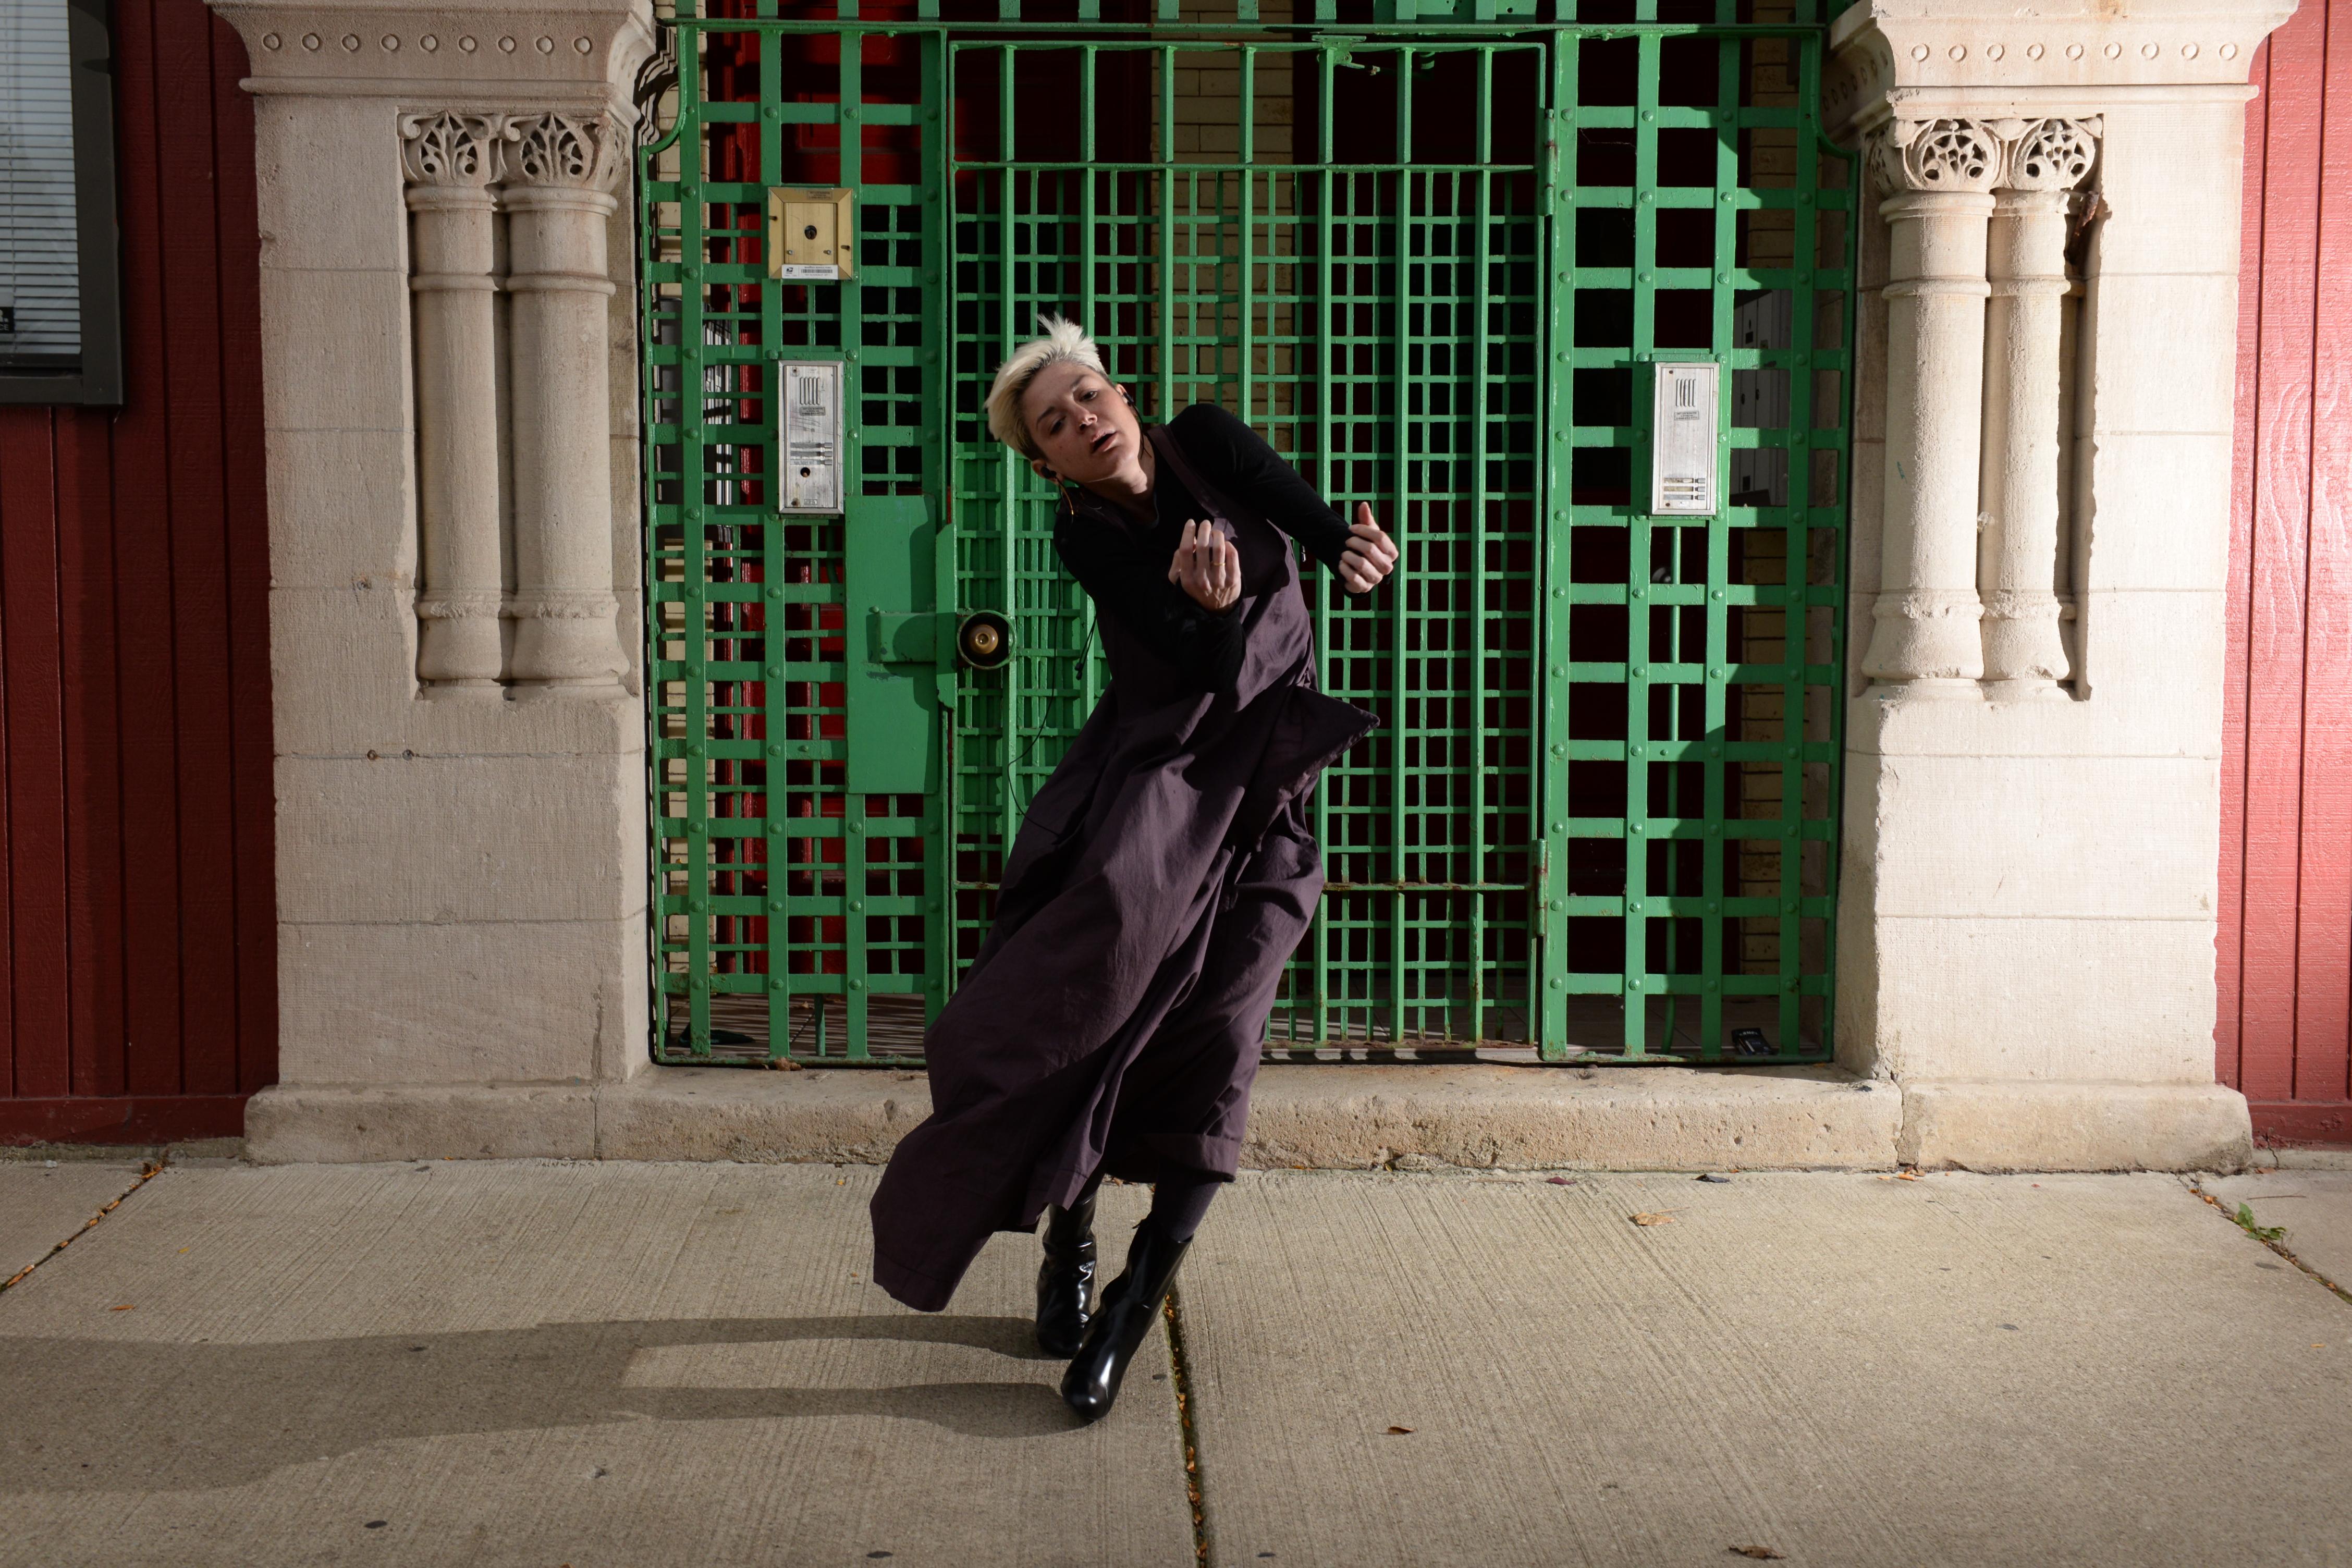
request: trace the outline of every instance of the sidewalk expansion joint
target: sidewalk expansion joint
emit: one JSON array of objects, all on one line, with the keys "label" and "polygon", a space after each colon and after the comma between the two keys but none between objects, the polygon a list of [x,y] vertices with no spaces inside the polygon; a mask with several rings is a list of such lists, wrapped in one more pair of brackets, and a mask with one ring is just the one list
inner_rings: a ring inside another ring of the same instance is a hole
[{"label": "sidewalk expansion joint", "polygon": [[1209,1559],[1201,1473],[1181,1314],[1179,1292],[1171,1286],[1163,1308],[1169,1344],[1171,1385],[1178,1411],[1195,1560],[1198,1568],[1207,1568]]},{"label": "sidewalk expansion joint", "polygon": [[14,1287],[98,1225],[148,1182],[166,1169],[168,1156],[143,1164],[135,1180],[119,1195],[100,1207],[80,1228],[0,1284],[0,1293]]},{"label": "sidewalk expansion joint", "polygon": [[2352,1291],[2318,1271],[2273,1237],[2264,1235],[2237,1218],[2227,1205],[2201,1186],[2192,1176],[2188,1184],[2191,1192],[2222,1214],[2231,1223],[2347,1304],[2352,1304]]}]

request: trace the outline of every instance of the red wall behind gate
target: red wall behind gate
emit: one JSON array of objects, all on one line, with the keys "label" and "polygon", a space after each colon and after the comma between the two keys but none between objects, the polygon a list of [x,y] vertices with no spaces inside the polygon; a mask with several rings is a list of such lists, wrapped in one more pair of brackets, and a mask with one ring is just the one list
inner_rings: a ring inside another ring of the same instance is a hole
[{"label": "red wall behind gate", "polygon": [[2352,1143],[2352,543],[2346,508],[2352,498],[2352,0],[2308,0],[2255,57],[2248,124],[2221,845],[2218,1074],[2248,1096],[2260,1140]]},{"label": "red wall behind gate", "polygon": [[276,1076],[276,994],[267,534],[257,318],[253,133],[242,44],[199,0],[115,0],[117,173],[127,391],[121,409],[0,407],[0,951],[6,965],[0,1010],[0,1141],[139,1142],[239,1133],[245,1098]]}]

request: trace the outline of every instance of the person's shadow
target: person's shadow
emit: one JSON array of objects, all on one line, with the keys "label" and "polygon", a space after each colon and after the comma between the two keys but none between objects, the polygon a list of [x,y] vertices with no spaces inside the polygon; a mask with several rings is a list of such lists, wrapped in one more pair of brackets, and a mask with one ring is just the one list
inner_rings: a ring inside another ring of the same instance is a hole
[{"label": "person's shadow", "polygon": [[632,1416],[680,1420],[877,1415],[924,1421],[974,1438],[1023,1438],[1068,1431],[1077,1425],[1048,1381],[950,1382],[885,1387],[645,1387],[625,1381],[633,1356],[647,1349],[828,1340],[874,1340],[968,1346],[1033,1363],[1042,1358],[1026,1319],[897,1315],[551,1323],[530,1328],[252,1344],[112,1342],[91,1340],[0,1336],[0,1494],[64,1490],[150,1490],[220,1487],[255,1479],[283,1467],[403,1437],[563,1427]]}]

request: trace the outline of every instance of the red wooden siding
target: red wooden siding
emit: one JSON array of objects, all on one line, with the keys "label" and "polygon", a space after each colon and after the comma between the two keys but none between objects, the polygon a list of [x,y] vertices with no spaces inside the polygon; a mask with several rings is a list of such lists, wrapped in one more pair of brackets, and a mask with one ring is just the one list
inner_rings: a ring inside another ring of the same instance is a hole
[{"label": "red wooden siding", "polygon": [[2352,0],[2308,0],[2255,57],[2248,121],[2221,844],[2218,1074],[2249,1097],[2258,1138],[2273,1142],[2352,1142],[2352,545],[2347,512],[2352,479]]},{"label": "red wooden siding", "polygon": [[275,1079],[277,1011],[266,505],[260,383],[252,118],[242,44],[199,0],[115,0],[116,116],[127,400],[121,409],[0,407],[0,952],[7,955],[0,1016],[0,1141],[142,1142],[239,1133],[246,1097]]}]

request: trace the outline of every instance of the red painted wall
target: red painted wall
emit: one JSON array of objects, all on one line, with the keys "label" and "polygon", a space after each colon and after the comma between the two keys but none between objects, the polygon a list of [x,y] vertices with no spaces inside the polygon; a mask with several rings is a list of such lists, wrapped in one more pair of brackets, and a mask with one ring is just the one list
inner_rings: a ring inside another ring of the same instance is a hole
[{"label": "red painted wall", "polygon": [[2352,1142],[2352,544],[2346,509],[2352,497],[2352,0],[2308,0],[2256,56],[2247,133],[2230,655],[2226,703],[2217,1037],[2219,1076],[2249,1097],[2258,1138],[2273,1142]]},{"label": "red painted wall", "polygon": [[0,951],[6,963],[0,1014],[0,1142],[164,1141],[241,1132],[245,1098],[276,1076],[276,999],[267,529],[257,321],[253,133],[242,44],[199,0],[115,0],[117,157],[127,395],[121,409],[0,407]]}]

